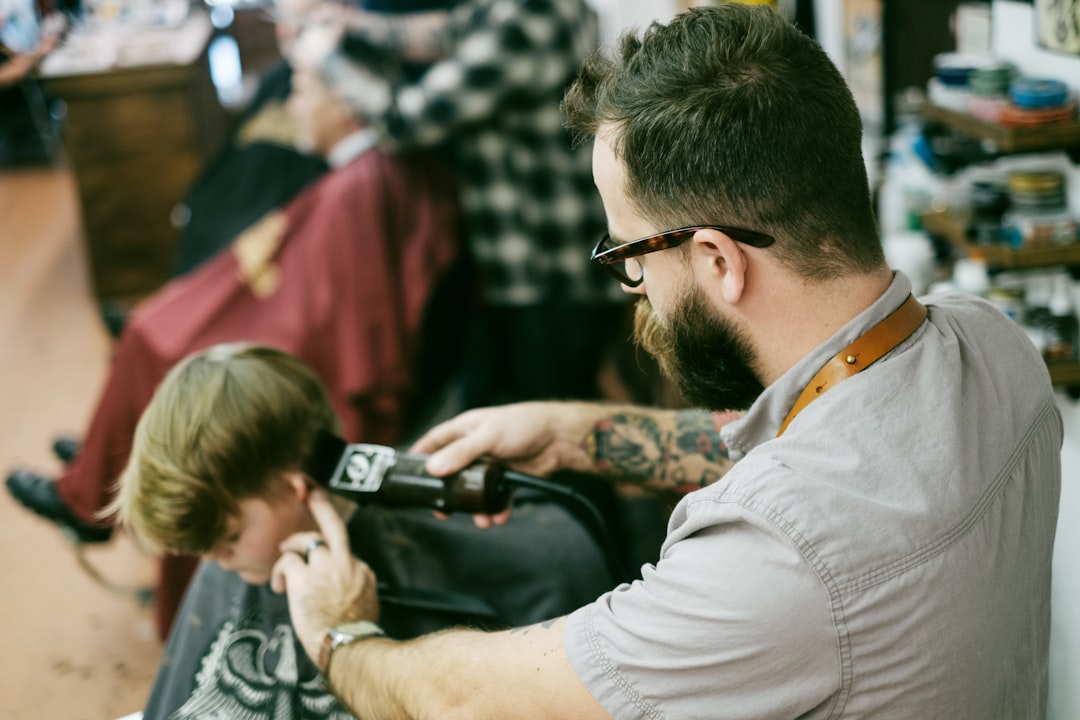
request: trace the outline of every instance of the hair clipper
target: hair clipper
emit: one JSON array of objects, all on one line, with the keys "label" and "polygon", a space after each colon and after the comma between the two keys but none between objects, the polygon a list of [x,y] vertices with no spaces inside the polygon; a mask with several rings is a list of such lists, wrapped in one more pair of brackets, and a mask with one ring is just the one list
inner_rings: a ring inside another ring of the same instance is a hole
[{"label": "hair clipper", "polygon": [[350,444],[333,434],[321,430],[316,439],[312,451],[302,466],[303,471],[330,492],[358,502],[390,506],[427,507],[443,512],[460,512],[494,514],[506,508],[509,502],[511,488],[504,480],[504,470],[496,465],[477,463],[457,473],[444,477],[433,476],[424,469],[427,456],[399,452],[388,446],[361,443]]}]

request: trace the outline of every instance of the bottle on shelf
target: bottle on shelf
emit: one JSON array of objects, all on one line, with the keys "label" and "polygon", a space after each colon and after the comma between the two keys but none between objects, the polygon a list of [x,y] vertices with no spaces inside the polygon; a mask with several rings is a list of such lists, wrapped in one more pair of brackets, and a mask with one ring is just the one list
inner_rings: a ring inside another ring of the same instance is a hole
[{"label": "bottle on shelf", "polygon": [[1080,324],[1077,319],[1073,302],[1070,293],[1070,279],[1066,273],[1061,273],[1053,277],[1053,287],[1049,301],[1049,315],[1045,327],[1045,339],[1046,343],[1043,353],[1048,362],[1072,362],[1078,359],[1078,340],[1080,340]]},{"label": "bottle on shelf", "polygon": [[1024,326],[1027,333],[1041,353],[1045,356],[1047,344],[1047,329],[1051,321],[1050,301],[1053,288],[1053,274],[1044,272],[1028,272],[1025,283],[1025,293]]}]

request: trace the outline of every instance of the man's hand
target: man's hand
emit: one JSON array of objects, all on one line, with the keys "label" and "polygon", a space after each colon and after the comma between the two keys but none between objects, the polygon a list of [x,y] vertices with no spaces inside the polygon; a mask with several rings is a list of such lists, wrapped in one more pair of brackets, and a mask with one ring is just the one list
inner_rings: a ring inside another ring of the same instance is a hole
[{"label": "man's hand", "polygon": [[[320,533],[306,532],[293,534],[280,545],[283,553],[272,570],[271,587],[277,593],[287,592],[291,619],[297,636],[311,660],[317,664],[326,629],[342,622],[358,620],[379,621],[379,607],[376,580],[371,568],[351,554],[346,526],[324,492],[316,489],[309,495],[309,507],[320,529]],[[325,539],[325,546],[312,547],[312,541]]]},{"label": "man's hand", "polygon": [[[587,403],[551,402],[528,402],[468,411],[436,426],[423,435],[411,448],[412,452],[431,455],[426,464],[427,471],[439,477],[452,474],[479,460],[493,461],[521,472],[543,477],[560,470],[593,471],[593,459],[585,449],[585,440],[593,424],[610,411],[605,405]],[[505,523],[510,515],[508,511],[495,516],[475,515],[474,522],[480,527]]]},{"label": "man's hand", "polygon": [[610,411],[600,404],[559,402],[527,402],[503,406],[470,410],[436,426],[423,435],[412,447],[411,452],[431,455],[426,466],[433,475],[443,476],[456,472],[481,459],[493,460],[525,473],[542,476],[561,470],[592,471],[592,458],[584,451],[584,441],[594,423]]}]

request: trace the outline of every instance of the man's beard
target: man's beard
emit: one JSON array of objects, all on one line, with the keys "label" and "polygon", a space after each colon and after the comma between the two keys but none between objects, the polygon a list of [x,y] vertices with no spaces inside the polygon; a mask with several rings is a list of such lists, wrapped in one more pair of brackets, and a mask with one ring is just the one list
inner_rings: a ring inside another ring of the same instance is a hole
[{"label": "man's beard", "polygon": [[752,353],[747,342],[730,323],[717,316],[707,305],[700,290],[696,289],[686,293],[664,325],[646,297],[640,298],[635,309],[635,337],[639,345],[655,357],[663,372],[676,383],[685,400],[696,406],[711,410],[741,410],[749,407],[765,389],[751,367]]}]

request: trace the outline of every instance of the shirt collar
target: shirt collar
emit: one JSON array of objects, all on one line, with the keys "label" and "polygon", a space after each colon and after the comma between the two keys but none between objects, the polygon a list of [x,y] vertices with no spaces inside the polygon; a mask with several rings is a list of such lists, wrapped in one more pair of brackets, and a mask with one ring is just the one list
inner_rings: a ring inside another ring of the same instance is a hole
[{"label": "shirt collar", "polygon": [[732,460],[737,461],[759,445],[774,438],[784,419],[805,386],[828,360],[885,318],[901,304],[911,292],[912,287],[909,279],[900,272],[895,272],[891,284],[879,299],[797,363],[766,389],[753,404],[743,417],[724,426],[720,431],[721,437],[730,450]]},{"label": "shirt collar", "polygon": [[374,147],[377,140],[377,133],[371,129],[363,129],[355,131],[336,143],[327,154],[327,163],[333,168],[340,168]]}]

